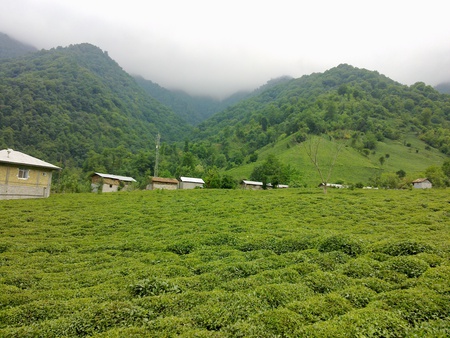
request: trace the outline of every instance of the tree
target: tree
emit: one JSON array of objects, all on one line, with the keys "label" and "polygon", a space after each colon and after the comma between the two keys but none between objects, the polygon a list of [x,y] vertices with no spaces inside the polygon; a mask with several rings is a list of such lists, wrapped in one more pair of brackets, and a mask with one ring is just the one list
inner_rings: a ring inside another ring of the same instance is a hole
[{"label": "tree", "polygon": [[287,183],[290,178],[290,167],[283,165],[279,159],[274,155],[270,154],[266,160],[259,166],[255,166],[249,178],[252,180],[263,182],[263,186],[266,187],[270,183],[275,187],[281,183]]},{"label": "tree", "polygon": [[337,159],[342,148],[344,144],[342,143],[336,143],[336,148],[331,159],[331,161],[328,167],[328,171],[325,176],[324,170],[326,166],[319,164],[319,159],[318,159],[320,144],[322,140],[322,137],[314,137],[310,136],[308,141],[302,143],[309,158],[316,169],[322,182],[324,193],[327,193],[327,184],[330,178]]},{"label": "tree", "polygon": [[430,166],[425,170],[425,174],[428,179],[432,182],[434,188],[435,187],[445,187],[446,183],[446,178],[444,173],[441,167],[435,166]]}]

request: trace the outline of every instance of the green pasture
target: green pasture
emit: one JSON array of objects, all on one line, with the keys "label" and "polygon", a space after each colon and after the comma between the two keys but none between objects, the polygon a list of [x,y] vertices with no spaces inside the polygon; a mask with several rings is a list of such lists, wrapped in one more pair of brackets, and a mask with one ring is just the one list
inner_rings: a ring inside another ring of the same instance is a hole
[{"label": "green pasture", "polygon": [[[331,171],[330,182],[342,181],[347,184],[363,183],[365,185],[370,185],[370,180],[384,173],[394,173],[400,170],[405,171],[412,180],[423,176],[426,169],[431,166],[441,166],[448,157],[437,150],[428,147],[425,143],[410,135],[403,140],[394,141],[386,139],[382,142],[377,142],[377,147],[366,155],[358,151],[350,146],[351,140],[344,141],[345,146],[341,148],[334,166]],[[281,160],[284,165],[288,165],[296,171],[291,178],[292,182],[285,182],[286,184],[293,183],[300,184],[301,186],[316,187],[321,181],[316,169],[307,155],[308,140],[298,145],[291,135],[273,145],[265,146],[259,154],[257,164],[265,160],[269,154],[273,154]],[[321,138],[318,149],[318,161],[324,175],[327,176],[337,149],[337,144],[326,138]],[[227,172],[237,179],[248,179],[256,163],[250,163],[232,169]],[[380,164],[379,157],[385,157],[384,163]],[[318,138],[313,138],[314,143]]]},{"label": "green pasture", "polygon": [[281,189],[264,191],[226,190],[142,191],[96,194],[72,194],[52,195],[49,199],[0,201],[0,337],[446,337],[450,335],[450,190],[330,190],[326,195],[319,189]]}]

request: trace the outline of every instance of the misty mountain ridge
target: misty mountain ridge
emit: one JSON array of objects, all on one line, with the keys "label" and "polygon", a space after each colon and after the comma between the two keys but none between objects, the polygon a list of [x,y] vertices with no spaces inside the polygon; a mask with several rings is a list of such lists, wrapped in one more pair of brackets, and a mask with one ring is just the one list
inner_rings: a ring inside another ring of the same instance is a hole
[{"label": "misty mountain ridge", "polygon": [[450,94],[450,82],[444,82],[446,83],[441,83],[435,86],[434,88],[440,92],[444,94]]},{"label": "misty mountain ridge", "polygon": [[16,40],[10,37],[6,34],[0,32],[0,59],[13,58],[37,51],[37,48],[23,43]]},{"label": "misty mountain ridge", "polygon": [[[442,94],[421,82],[408,87],[374,71],[370,71],[343,64],[321,73],[314,73],[297,78],[286,76],[270,80],[264,85],[249,93],[237,93],[230,98],[220,101],[205,97],[193,97],[181,91],[171,91],[143,78],[129,75],[105,52],[93,45],[85,43],[35,52],[16,59],[0,59],[0,148],[10,147],[67,167],[80,168],[84,173],[94,170],[136,177],[144,182],[152,174],[155,158],[154,148],[156,135],[161,133],[160,171],[164,177],[181,176],[203,177],[210,168],[231,173],[238,178],[243,178],[272,151],[289,163],[296,155],[294,146],[311,135],[324,135],[347,140],[353,161],[360,164],[354,171],[364,173],[366,179],[369,174],[379,172],[378,150],[395,153],[390,147],[395,144],[396,161],[390,160],[386,166],[396,170],[402,169],[400,159],[408,162],[410,170],[417,172],[430,163],[439,163],[443,159],[435,153],[450,154],[450,96]],[[344,162],[341,179],[348,181],[351,177],[345,168],[353,164]],[[411,144],[419,155],[411,157],[411,149]],[[306,176],[297,178],[305,183]]]},{"label": "misty mountain ridge", "polygon": [[167,89],[155,83],[140,76],[136,75],[134,77],[137,83],[151,96],[172,109],[173,111],[190,124],[195,126],[217,113],[235,104],[240,101],[256,95],[265,90],[280,83],[292,79],[292,77],[284,76],[270,80],[264,85],[252,91],[239,91],[221,100],[208,96],[194,96],[189,94],[182,90],[173,90]]}]

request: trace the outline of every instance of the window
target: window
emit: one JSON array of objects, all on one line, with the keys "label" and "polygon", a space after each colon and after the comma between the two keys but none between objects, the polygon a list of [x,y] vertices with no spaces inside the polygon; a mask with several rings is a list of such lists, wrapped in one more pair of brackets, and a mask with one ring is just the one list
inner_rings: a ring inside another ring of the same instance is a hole
[{"label": "window", "polygon": [[18,178],[23,179],[28,179],[29,177],[29,169],[19,168]]}]

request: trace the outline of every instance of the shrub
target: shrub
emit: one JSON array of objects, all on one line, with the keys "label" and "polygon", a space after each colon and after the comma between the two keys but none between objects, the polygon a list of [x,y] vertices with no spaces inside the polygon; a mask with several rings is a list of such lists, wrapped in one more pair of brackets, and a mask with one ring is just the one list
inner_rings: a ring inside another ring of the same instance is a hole
[{"label": "shrub", "polygon": [[349,278],[346,276],[335,273],[323,272],[319,270],[309,274],[304,277],[304,281],[307,286],[311,288],[314,292],[319,293],[326,293],[338,290],[350,285],[351,282]]},{"label": "shrub", "polygon": [[363,252],[363,246],[361,241],[345,236],[340,235],[336,235],[327,238],[320,243],[318,247],[318,251],[322,252],[341,251],[351,256],[357,256]]},{"label": "shrub", "polygon": [[367,287],[360,285],[356,285],[358,286],[353,286],[340,291],[339,292],[340,295],[351,303],[353,307],[358,308],[362,308],[366,306],[373,300],[376,295],[375,291]]},{"label": "shrub", "polygon": [[287,303],[299,300],[304,300],[312,295],[312,291],[306,285],[302,284],[291,284],[284,283],[280,284],[269,284],[261,286],[256,288],[253,292],[262,302],[267,303],[269,307],[274,308],[287,304]]},{"label": "shrub", "polygon": [[259,337],[286,337],[293,336],[292,334],[298,327],[302,325],[301,316],[298,314],[288,309],[284,308],[274,309],[263,312],[251,318],[249,321],[253,328],[257,327],[258,328],[257,332]]},{"label": "shrub", "polygon": [[404,274],[410,278],[414,278],[418,277],[424,273],[429,267],[427,263],[420,259],[416,257],[404,256],[399,256],[391,259],[385,262],[385,266],[389,269],[394,271],[399,272]]},{"label": "shrub", "polygon": [[180,255],[186,255],[190,253],[194,250],[196,246],[195,243],[188,241],[179,241],[169,245],[166,247],[166,251],[172,252],[177,254]]},{"label": "shrub", "polygon": [[285,237],[273,243],[273,251],[278,254],[281,254],[285,253],[290,252],[300,251],[313,248],[314,244],[310,238],[301,237],[297,236],[293,236],[289,237]]},{"label": "shrub", "polygon": [[353,310],[350,302],[338,294],[334,293],[323,295],[318,295],[310,298],[304,301],[299,301],[293,302],[287,305],[287,308],[299,314],[302,320],[302,323],[315,323],[313,322],[328,320],[336,316],[342,315],[347,312]]},{"label": "shrub", "polygon": [[141,280],[136,283],[129,286],[129,291],[133,297],[137,297],[152,296],[158,295],[166,293],[178,293],[183,292],[179,286],[167,281],[156,278],[151,278],[149,279],[145,279]]},{"label": "shrub", "polygon": [[365,257],[359,257],[349,261],[343,267],[343,274],[349,277],[353,278],[374,277],[376,276],[377,270],[381,269],[381,264],[378,262]]},{"label": "shrub", "polygon": [[379,299],[383,301],[392,308],[398,311],[403,318],[412,324],[425,321],[437,319],[444,319],[450,315],[450,310],[449,306],[450,302],[450,295],[441,295],[434,291],[420,287],[404,290],[397,290],[386,293],[379,296]]},{"label": "shrub", "polygon": [[407,324],[402,318],[395,314],[381,309],[371,308],[358,309],[360,310],[351,311],[343,315],[324,322],[318,322],[309,326],[301,327],[295,332],[297,337],[337,338],[358,337],[404,337],[407,329]]},{"label": "shrub", "polygon": [[437,293],[449,295],[450,293],[450,285],[448,281],[450,274],[450,266],[440,266],[435,268],[429,269],[424,273],[421,276],[418,280],[418,285],[431,289],[437,292]]},{"label": "shrub", "polygon": [[363,278],[358,281],[358,285],[361,285],[366,287],[376,292],[376,293],[380,293],[385,292],[396,289],[397,287],[396,285],[384,280],[377,278],[373,277],[369,277],[367,278]]},{"label": "shrub", "polygon": [[213,331],[217,331],[240,320],[244,320],[251,315],[260,312],[267,307],[256,296],[238,292],[232,293],[220,291],[215,291],[210,293],[209,299],[204,303],[193,308],[188,312],[193,321],[199,326]]},{"label": "shrub", "polygon": [[418,242],[411,240],[405,240],[393,243],[389,242],[381,245],[374,250],[393,256],[402,256],[415,255],[424,252],[433,253],[434,249],[430,245]]}]

